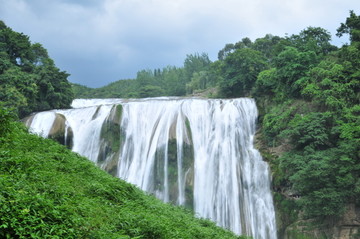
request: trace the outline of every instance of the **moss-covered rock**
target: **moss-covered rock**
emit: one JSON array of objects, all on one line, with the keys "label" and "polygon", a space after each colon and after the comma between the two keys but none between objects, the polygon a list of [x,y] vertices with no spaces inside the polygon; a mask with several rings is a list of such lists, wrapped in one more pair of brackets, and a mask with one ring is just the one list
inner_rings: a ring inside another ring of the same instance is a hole
[{"label": "moss-covered rock", "polygon": [[122,141],[123,135],[120,124],[121,124],[122,106],[120,105],[114,105],[110,112],[109,116],[105,120],[102,126],[100,135],[101,139],[100,141],[101,143],[97,163],[101,168],[113,175],[116,176],[117,172],[117,168],[120,152],[120,148]]},{"label": "moss-covered rock", "polygon": [[[193,199],[194,171],[194,152],[189,124],[185,122],[185,128],[184,135],[182,135],[183,140],[181,150],[177,147],[180,142],[177,142],[176,127],[177,121],[174,121],[169,130],[169,139],[167,145],[167,149],[165,145],[158,148],[155,154],[154,170],[153,177],[153,188],[149,190],[155,193],[160,192],[164,192],[165,188],[164,186],[165,170],[165,162],[164,158],[167,154],[167,170],[168,190],[169,196],[168,200],[174,204],[178,203],[179,195],[179,189],[180,185],[179,176],[183,182],[183,189],[185,192],[185,207],[192,209],[193,207]],[[178,152],[182,150],[182,156],[181,161],[178,161]],[[178,169],[180,164],[181,170]],[[181,175],[178,174],[180,170]]]}]

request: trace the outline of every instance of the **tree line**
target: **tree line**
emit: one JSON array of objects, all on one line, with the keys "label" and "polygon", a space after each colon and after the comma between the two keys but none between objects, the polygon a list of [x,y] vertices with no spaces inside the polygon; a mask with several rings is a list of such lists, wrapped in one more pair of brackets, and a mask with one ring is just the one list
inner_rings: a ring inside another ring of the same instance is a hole
[{"label": "tree line", "polygon": [[[168,66],[161,69],[156,69],[152,70],[148,69],[140,70],[135,79],[120,80],[103,87],[95,89],[76,84],[72,84],[77,98],[139,98],[165,96],[184,96],[193,91],[191,90],[201,86],[190,82],[192,78],[199,78],[202,72],[208,71],[212,62],[210,60],[206,53],[198,54],[200,53],[187,55],[183,67]],[[203,81],[201,87],[205,88],[205,84]]]}]

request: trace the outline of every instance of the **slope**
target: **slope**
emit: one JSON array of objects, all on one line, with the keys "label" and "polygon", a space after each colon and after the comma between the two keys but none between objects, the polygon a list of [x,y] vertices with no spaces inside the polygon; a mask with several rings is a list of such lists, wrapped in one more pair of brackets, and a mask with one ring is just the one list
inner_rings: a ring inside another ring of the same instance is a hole
[{"label": "slope", "polygon": [[189,211],[163,203],[153,197],[145,194],[137,188],[117,178],[112,177],[98,168],[85,158],[81,157],[55,142],[29,134],[20,123],[14,121],[11,112],[0,106],[0,238],[133,238],[240,238],[230,232],[217,227],[212,222],[202,219],[196,219]]}]

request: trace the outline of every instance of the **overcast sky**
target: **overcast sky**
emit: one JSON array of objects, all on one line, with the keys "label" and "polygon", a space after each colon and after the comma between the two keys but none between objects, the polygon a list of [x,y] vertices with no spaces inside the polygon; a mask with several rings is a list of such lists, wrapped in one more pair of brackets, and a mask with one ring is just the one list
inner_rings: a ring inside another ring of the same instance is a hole
[{"label": "overcast sky", "polygon": [[176,0],[0,0],[0,19],[15,31],[22,32],[30,37],[31,42],[40,42],[48,51],[50,56],[59,68],[71,74],[69,81],[93,87],[99,87],[121,79],[135,78],[138,71],[144,69],[162,68],[169,65],[174,66],[182,66],[187,54],[202,53],[207,53],[212,61],[216,60],[218,51],[228,43],[235,43],[248,36],[252,41],[269,33],[283,37],[287,34],[297,34],[308,26],[321,27],[332,33],[334,44],[339,45],[346,42],[346,38],[339,39],[335,36],[336,30],[349,14],[349,10],[354,10],[356,14],[360,15],[360,5],[359,0]]}]

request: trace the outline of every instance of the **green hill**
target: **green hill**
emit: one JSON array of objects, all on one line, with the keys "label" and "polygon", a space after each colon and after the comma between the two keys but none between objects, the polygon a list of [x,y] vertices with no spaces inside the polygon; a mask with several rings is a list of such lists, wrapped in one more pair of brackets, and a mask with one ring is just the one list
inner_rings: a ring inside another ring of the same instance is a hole
[{"label": "green hill", "polygon": [[146,195],[140,190],[134,186],[110,175],[96,167],[93,163],[51,140],[44,139],[28,133],[21,123],[15,122],[11,114],[4,107],[0,107],[0,238],[131,238],[241,238],[228,231],[215,226],[215,224],[207,220],[195,218],[192,213],[182,208],[163,203],[152,196]]}]

